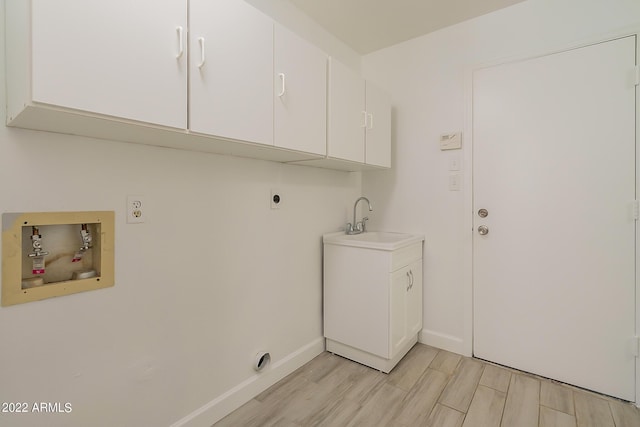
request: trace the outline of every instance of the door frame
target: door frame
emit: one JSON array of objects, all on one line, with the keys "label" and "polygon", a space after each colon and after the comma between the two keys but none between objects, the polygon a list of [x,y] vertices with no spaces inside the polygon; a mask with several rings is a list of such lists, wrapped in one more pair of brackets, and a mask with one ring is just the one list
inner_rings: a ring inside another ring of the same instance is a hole
[{"label": "door frame", "polygon": [[[550,55],[630,36],[636,36],[636,63],[640,66],[640,26],[632,27],[589,38],[570,44],[562,44],[557,47],[471,66],[466,69],[464,74],[464,97],[465,101],[464,122],[464,144],[463,157],[465,168],[465,173],[463,177],[464,199],[464,231],[463,256],[464,292],[463,299],[464,315],[462,349],[465,356],[473,356],[473,240],[475,236],[474,231],[473,192],[473,75],[476,70]],[[636,300],[635,311],[635,333],[636,337],[640,336],[640,266],[637,260],[640,253],[640,221],[636,221],[635,235],[636,241],[635,296]],[[640,200],[640,86],[636,85],[636,200]],[[635,380],[635,405],[640,408],[640,357],[636,357]]]}]

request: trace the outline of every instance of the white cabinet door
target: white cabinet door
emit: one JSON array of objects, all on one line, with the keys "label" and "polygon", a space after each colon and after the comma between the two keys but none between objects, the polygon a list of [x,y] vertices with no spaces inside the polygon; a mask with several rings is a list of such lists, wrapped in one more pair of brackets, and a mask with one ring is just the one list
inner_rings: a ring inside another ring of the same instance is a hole
[{"label": "white cabinet door", "polygon": [[190,0],[190,57],[189,62],[190,78],[189,129],[194,132],[259,143],[273,145],[273,20],[243,1],[233,0]]},{"label": "white cabinet door", "polygon": [[329,130],[327,154],[332,158],[341,159],[376,166],[391,167],[391,104],[388,95],[383,91],[363,79],[343,64],[332,59],[330,63],[329,82],[329,95],[328,124]]},{"label": "white cabinet door", "polygon": [[275,67],[274,126],[274,142],[275,146],[322,155],[326,154],[326,144],[327,56],[322,51],[281,26],[275,25],[274,54]]},{"label": "white cabinet door", "polygon": [[394,357],[397,353],[405,344],[410,339],[422,329],[422,260],[417,260],[407,266],[392,273],[391,277],[390,300],[390,351],[389,358]]},{"label": "white cabinet door", "polygon": [[407,301],[406,308],[407,312],[406,319],[406,333],[408,337],[410,337],[419,332],[422,328],[423,323],[422,314],[422,297],[423,293],[422,272],[422,261],[418,260],[409,265],[409,271],[410,288],[407,294]]},{"label": "white cabinet door", "polygon": [[366,84],[366,102],[367,122],[365,152],[365,161],[367,164],[385,167],[391,167],[391,103],[388,95],[383,91],[367,81]]},{"label": "white cabinet door", "polygon": [[365,91],[364,80],[345,65],[332,59],[330,63],[329,84],[329,119],[328,156],[330,157],[364,163],[365,159],[364,141],[365,113],[364,95]]},{"label": "white cabinet door", "polygon": [[406,329],[407,319],[407,296],[409,291],[410,281],[408,273],[409,268],[405,267],[393,272],[391,276],[390,295],[390,354],[386,357],[391,358],[404,346],[408,337]]},{"label": "white cabinet door", "polygon": [[161,2],[117,0],[106,1],[92,0],[31,0],[32,80],[32,99],[36,102],[178,128],[186,128],[187,85],[186,52],[179,57],[180,29],[184,48],[187,22],[186,2],[182,0],[170,0]]}]

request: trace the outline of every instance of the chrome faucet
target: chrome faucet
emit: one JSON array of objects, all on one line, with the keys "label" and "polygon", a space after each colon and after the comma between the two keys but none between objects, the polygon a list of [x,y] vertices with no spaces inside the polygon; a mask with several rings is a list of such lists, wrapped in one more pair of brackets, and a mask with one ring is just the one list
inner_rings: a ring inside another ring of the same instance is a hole
[{"label": "chrome faucet", "polygon": [[366,222],[368,219],[368,217],[364,217],[360,222],[356,222],[356,211],[358,203],[362,200],[366,201],[368,203],[368,207],[369,211],[373,211],[370,201],[365,197],[361,197],[356,200],[354,205],[353,222],[347,224],[346,229],[346,234],[351,235],[358,234],[362,233],[366,231]]}]

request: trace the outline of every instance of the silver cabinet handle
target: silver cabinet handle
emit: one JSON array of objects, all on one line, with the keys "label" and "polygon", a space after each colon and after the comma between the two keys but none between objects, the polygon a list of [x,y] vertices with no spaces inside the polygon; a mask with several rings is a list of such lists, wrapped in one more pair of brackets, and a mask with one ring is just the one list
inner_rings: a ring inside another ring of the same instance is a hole
[{"label": "silver cabinet handle", "polygon": [[408,280],[407,290],[408,292],[411,288],[412,289],[414,282],[414,278],[412,270],[410,270],[406,273]]},{"label": "silver cabinet handle", "polygon": [[488,227],[484,225],[480,225],[478,228],[478,233],[481,235],[486,235],[489,233],[489,229]]}]

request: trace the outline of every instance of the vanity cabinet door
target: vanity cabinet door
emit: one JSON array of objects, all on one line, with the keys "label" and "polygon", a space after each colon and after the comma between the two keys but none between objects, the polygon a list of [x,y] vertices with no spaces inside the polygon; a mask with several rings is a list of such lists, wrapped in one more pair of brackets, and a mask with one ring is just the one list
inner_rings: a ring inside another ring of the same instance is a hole
[{"label": "vanity cabinet door", "polygon": [[391,275],[390,298],[390,348],[388,358],[392,358],[406,342],[408,338],[406,329],[407,317],[407,297],[409,290],[410,282],[408,274],[409,269],[406,267],[396,271]]},{"label": "vanity cabinet door", "polygon": [[417,260],[405,267],[399,269],[392,273],[391,277],[390,298],[390,351],[389,358],[392,358],[403,346],[407,341],[413,337],[422,327],[422,260]]},{"label": "vanity cabinet door", "polygon": [[411,283],[410,289],[407,293],[407,301],[406,308],[407,312],[406,319],[406,331],[408,338],[418,333],[422,328],[423,323],[422,308],[423,285],[422,274],[422,260],[418,260],[409,265],[409,272]]}]

